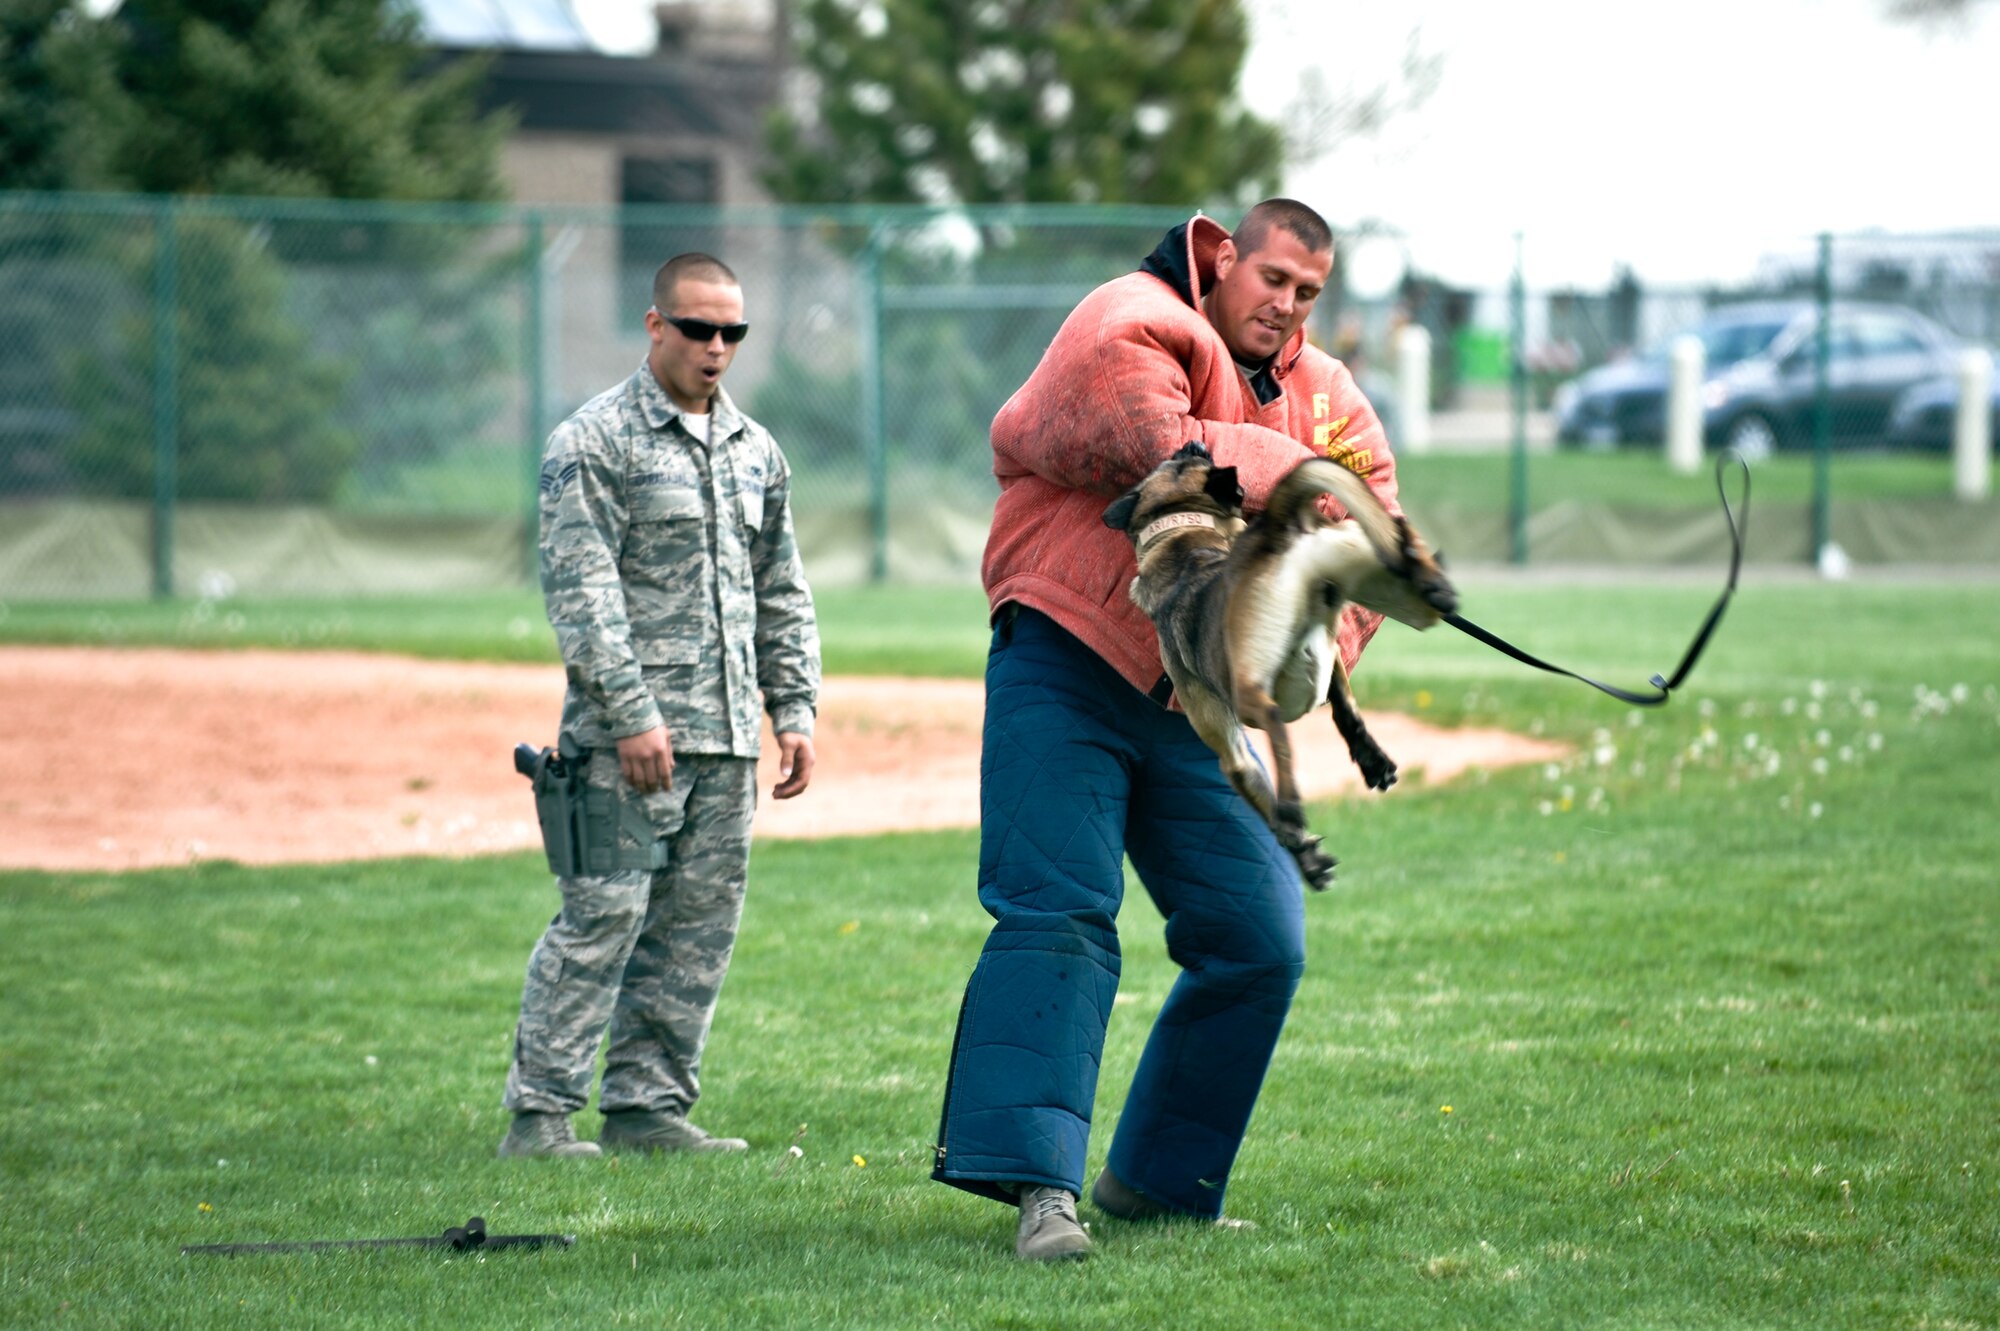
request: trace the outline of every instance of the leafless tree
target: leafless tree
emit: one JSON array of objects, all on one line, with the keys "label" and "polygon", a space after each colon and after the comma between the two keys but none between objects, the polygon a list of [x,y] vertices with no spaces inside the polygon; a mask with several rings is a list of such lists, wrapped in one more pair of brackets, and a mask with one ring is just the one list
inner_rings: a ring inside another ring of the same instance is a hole
[{"label": "leafless tree", "polygon": [[1931,24],[1962,23],[1969,19],[1976,8],[1987,0],[1885,0],[1885,8],[1889,17],[1895,21]]},{"label": "leafless tree", "polygon": [[1390,122],[1420,108],[1436,91],[1443,77],[1445,56],[1425,48],[1420,27],[1409,32],[1401,60],[1394,75],[1375,83],[1353,82],[1334,88],[1316,65],[1301,73],[1299,89],[1284,118],[1286,162],[1299,167],[1316,161],[1342,143],[1379,134]]}]

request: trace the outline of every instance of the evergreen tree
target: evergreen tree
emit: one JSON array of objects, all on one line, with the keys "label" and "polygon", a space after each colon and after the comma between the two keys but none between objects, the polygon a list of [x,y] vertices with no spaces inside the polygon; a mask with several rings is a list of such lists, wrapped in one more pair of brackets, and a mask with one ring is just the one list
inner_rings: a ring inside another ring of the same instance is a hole
[{"label": "evergreen tree", "polygon": [[64,182],[59,142],[62,129],[61,94],[55,79],[62,46],[81,25],[70,0],[0,0],[0,189],[36,190],[57,188]]},{"label": "evergreen tree", "polygon": [[1246,202],[1275,190],[1284,152],[1279,131],[1238,106],[1235,93],[1249,33],[1237,0],[836,0],[802,0],[794,25],[795,54],[812,104],[774,115],[768,142],[775,164],[765,180],[780,198],[817,202],[1125,202],[1175,204]]},{"label": "evergreen tree", "polygon": [[423,200],[490,200],[502,196],[497,150],[510,122],[503,116],[478,117],[474,100],[485,66],[465,60],[426,74],[414,6],[373,0],[125,0],[69,76],[70,112],[78,117],[70,169],[72,185],[148,192]]},{"label": "evergreen tree", "polygon": [[[436,69],[420,40],[415,7],[397,0],[126,0],[104,18],[88,18],[69,0],[0,0],[0,111],[13,88],[60,133],[23,118],[14,184],[147,193],[471,201],[502,197],[499,150],[511,118],[478,115],[476,96],[486,63],[470,59]],[[509,350],[491,271],[506,258],[482,251],[476,227],[428,223],[356,225],[338,220],[253,222],[208,217],[181,223],[179,492],[183,498],[314,502],[383,483],[383,475],[475,438],[502,407]],[[62,442],[63,467],[81,491],[130,496],[149,492],[153,315],[119,319],[111,345],[78,348],[60,376],[39,356],[41,376],[62,383],[78,427]],[[143,226],[126,242],[101,248],[102,267],[135,294],[150,291],[155,236]],[[365,305],[338,295],[375,292]]]},{"label": "evergreen tree", "polygon": [[[339,424],[336,410],[351,368],[314,350],[306,327],[286,311],[286,275],[252,231],[225,219],[192,218],[178,223],[181,298],[173,310],[182,367],[177,377],[180,445],[176,466],[181,498],[215,500],[319,502],[329,498],[349,470],[359,445],[355,433]],[[68,363],[69,399],[77,403],[84,425],[71,442],[68,457],[83,488],[90,493],[137,498],[152,495],[153,321],[159,311],[142,296],[114,317],[115,351],[83,351]],[[144,273],[152,262],[155,236],[142,233],[119,239],[125,271]]]}]

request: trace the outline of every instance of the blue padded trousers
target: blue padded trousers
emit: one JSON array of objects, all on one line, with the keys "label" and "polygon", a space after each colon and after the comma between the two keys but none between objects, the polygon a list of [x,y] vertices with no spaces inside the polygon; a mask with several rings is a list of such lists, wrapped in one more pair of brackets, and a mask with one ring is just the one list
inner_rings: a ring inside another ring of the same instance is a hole
[{"label": "blue padded trousers", "polygon": [[1164,919],[1168,952],[1182,969],[1152,1027],[1106,1162],[1121,1180],[1158,1202],[1204,1217],[1219,1216],[1227,1181],[1303,968],[1303,891],[1296,863],[1229,782],[1186,718],[1139,692],[1074,637],[1039,612],[1007,608],[1000,616],[987,666],[982,768],[981,903],[996,920],[964,996],[951,1060],[933,1178],[1008,1202],[1016,1185],[1054,1185],[1081,1195],[1101,1051],[1121,968],[1117,932],[1126,854]]}]

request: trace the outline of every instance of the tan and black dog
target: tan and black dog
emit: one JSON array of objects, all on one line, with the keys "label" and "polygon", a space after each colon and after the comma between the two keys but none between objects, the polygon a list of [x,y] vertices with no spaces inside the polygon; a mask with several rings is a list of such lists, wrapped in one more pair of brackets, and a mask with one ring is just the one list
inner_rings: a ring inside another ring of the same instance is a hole
[{"label": "tan and black dog", "polygon": [[[1396,767],[1368,732],[1355,705],[1334,636],[1343,607],[1352,602],[1416,628],[1428,628],[1456,609],[1456,593],[1427,546],[1405,520],[1389,513],[1364,480],[1337,462],[1316,458],[1303,461],[1278,483],[1263,514],[1246,523],[1234,468],[1217,466],[1203,445],[1190,442],[1107,508],[1103,521],[1131,536],[1139,568],[1129,595],[1156,625],[1166,672],[1197,734],[1219,755],[1224,772],[1296,858],[1306,881],[1317,890],[1328,885],[1336,862],[1305,827],[1286,726],[1325,700],[1369,788],[1386,789],[1396,780]],[[1275,792],[1250,747],[1245,726],[1268,732],[1277,769]],[[1332,495],[1351,516],[1336,524],[1316,504],[1321,495]]]}]

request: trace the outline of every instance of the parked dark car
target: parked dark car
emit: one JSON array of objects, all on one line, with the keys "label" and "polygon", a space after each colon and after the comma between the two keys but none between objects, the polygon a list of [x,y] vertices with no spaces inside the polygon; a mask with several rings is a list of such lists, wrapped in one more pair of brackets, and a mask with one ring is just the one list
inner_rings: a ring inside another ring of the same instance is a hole
[{"label": "parked dark car", "polygon": [[[1705,348],[1704,376],[1699,391],[1705,443],[1731,446],[1756,461],[1781,448],[1810,447],[1816,391],[1815,364],[1818,310],[1812,301],[1756,302],[1716,309],[1689,330]],[[1833,441],[1842,446],[1885,443],[1890,409],[1899,393],[1914,385],[1951,372],[1959,344],[1950,334],[1911,310],[1889,305],[1837,303],[1831,309],[1828,373]],[[1656,443],[1664,439],[1670,340],[1639,356],[1593,369],[1558,391],[1556,402],[1558,443],[1604,447],[1625,443]]]},{"label": "parked dark car", "polygon": [[[1924,381],[1905,390],[1894,402],[1889,415],[1886,437],[1892,447],[1916,450],[1950,451],[1953,446],[1960,390],[1957,374]],[[2000,452],[2000,373],[1992,377],[1989,393],[1990,425],[1989,441]]]}]

